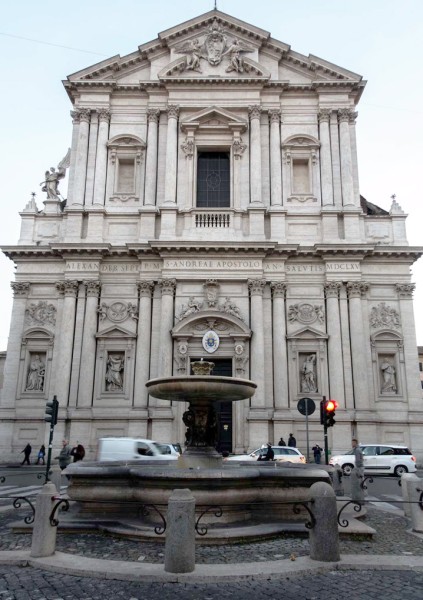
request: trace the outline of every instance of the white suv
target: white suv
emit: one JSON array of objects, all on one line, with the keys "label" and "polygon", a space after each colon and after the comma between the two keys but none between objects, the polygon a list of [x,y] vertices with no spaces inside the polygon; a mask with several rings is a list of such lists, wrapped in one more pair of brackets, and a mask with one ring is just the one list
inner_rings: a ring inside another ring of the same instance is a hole
[{"label": "white suv", "polygon": [[[403,446],[376,444],[360,444],[363,453],[364,469],[365,474],[375,473],[380,474],[393,474],[400,477],[404,473],[416,471],[416,460],[407,447]],[[353,449],[345,454],[332,456],[330,460],[330,464],[336,466],[340,466],[344,475],[350,475],[355,465],[355,458],[353,455]]]}]

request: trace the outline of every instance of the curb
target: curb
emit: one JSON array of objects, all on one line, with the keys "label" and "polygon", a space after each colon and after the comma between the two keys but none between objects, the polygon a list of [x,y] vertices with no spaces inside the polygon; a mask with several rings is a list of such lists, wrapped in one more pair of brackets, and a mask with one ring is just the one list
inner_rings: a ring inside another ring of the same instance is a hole
[{"label": "curb", "polygon": [[212,583],[218,581],[275,580],[298,575],[323,574],[330,571],[343,570],[383,570],[387,571],[410,570],[423,572],[423,557],[411,556],[381,555],[344,555],[339,562],[327,562],[315,561],[307,557],[300,557],[294,560],[281,560],[262,563],[197,564],[192,573],[169,573],[164,570],[164,565],[147,563],[141,564],[133,562],[104,560],[57,552],[50,557],[32,558],[29,551],[2,551],[0,555],[0,565],[30,566],[53,572],[77,576],[126,581],[166,582],[181,583]]}]

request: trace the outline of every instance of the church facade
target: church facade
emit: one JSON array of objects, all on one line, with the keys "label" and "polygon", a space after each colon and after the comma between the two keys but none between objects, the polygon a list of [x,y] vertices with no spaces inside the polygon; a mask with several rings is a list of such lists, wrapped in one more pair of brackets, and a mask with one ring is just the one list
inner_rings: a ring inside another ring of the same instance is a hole
[{"label": "church facade", "polygon": [[[144,384],[151,378],[190,373],[190,362],[203,358],[215,362],[215,373],[252,379],[258,386],[252,399],[219,407],[219,447],[238,453],[294,433],[299,448],[306,448],[306,423],[296,406],[301,398],[312,398],[318,408],[309,420],[311,442],[324,443],[318,404],[323,397],[337,399],[336,424],[330,431],[331,451],[346,450],[353,434],[363,442],[404,443],[423,459],[423,414],[409,268],[422,251],[407,244],[404,213],[394,198],[389,213],[360,197],[356,145],[356,108],[365,85],[361,76],[312,55],[303,56],[259,28],[215,10],[165,31],[126,57],[116,56],[69,76],[64,84],[72,105],[73,132],[70,151],[57,168],[46,173],[42,211],[31,200],[22,212],[21,235],[17,245],[2,249],[17,266],[12,319],[1,399],[0,444],[3,457],[15,455],[29,440],[34,447],[46,441],[45,402],[56,394],[60,404],[56,443],[63,437],[83,443],[92,458],[99,438],[109,436],[145,437],[167,442],[184,442],[183,406],[149,396]],[[68,198],[62,202],[58,186],[69,167]]]}]

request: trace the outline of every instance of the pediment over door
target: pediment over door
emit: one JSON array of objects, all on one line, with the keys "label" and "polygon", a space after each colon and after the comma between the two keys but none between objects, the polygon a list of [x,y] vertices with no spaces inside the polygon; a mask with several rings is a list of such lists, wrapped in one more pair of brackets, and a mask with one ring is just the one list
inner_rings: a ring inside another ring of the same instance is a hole
[{"label": "pediment over door", "polygon": [[310,327],[306,327],[297,331],[293,334],[287,335],[287,340],[327,340],[329,336],[325,333],[314,328]]},{"label": "pediment over door", "polygon": [[229,111],[216,106],[211,106],[192,115],[187,119],[181,120],[181,130],[185,132],[202,130],[203,131],[216,131],[227,130],[238,131],[242,133],[247,130],[248,126],[247,121],[238,117]]}]

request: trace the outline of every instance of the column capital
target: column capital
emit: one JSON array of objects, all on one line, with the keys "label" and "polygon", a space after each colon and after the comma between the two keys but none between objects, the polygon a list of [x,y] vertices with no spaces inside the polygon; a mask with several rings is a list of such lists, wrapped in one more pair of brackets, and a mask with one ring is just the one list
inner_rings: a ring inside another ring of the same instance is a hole
[{"label": "column capital", "polygon": [[151,298],[152,292],[154,288],[154,281],[150,280],[144,280],[139,282],[138,281],[137,285],[139,292],[140,297],[146,297]]},{"label": "column capital", "polygon": [[338,281],[332,281],[324,284],[324,289],[326,298],[339,298],[339,292],[342,286],[342,283]]},{"label": "column capital", "polygon": [[281,110],[279,109],[270,109],[269,112],[269,119],[271,123],[274,123],[275,122],[279,124],[281,120]]},{"label": "column capital", "polygon": [[76,110],[72,110],[71,112],[71,116],[73,120],[74,123],[81,123],[81,121],[86,121],[84,122],[88,123],[90,122],[91,114],[91,109],[89,108],[77,108]]},{"label": "column capital", "polygon": [[273,295],[273,297],[285,298],[286,288],[287,290],[287,284],[284,282],[277,281],[275,282],[271,282],[271,288]]},{"label": "column capital", "polygon": [[265,279],[248,279],[247,284],[248,282],[248,287],[252,296],[254,295],[258,295],[262,296],[263,294],[264,288],[266,284],[267,283]]},{"label": "column capital", "polygon": [[396,284],[396,290],[400,298],[403,297],[407,297],[412,298],[414,290],[415,290],[415,284],[413,283],[411,284]]},{"label": "column capital", "polygon": [[100,123],[102,121],[104,121],[108,123],[110,122],[111,113],[109,109],[105,108],[101,108],[97,110]]},{"label": "column capital", "polygon": [[83,281],[84,286],[85,285],[86,289],[87,297],[98,297],[101,287],[100,282],[97,280],[86,280],[88,281]]},{"label": "column capital", "polygon": [[327,108],[320,108],[318,111],[317,115],[319,123],[324,122],[325,122],[329,123],[332,110]]},{"label": "column capital", "polygon": [[368,283],[364,282],[349,282],[348,281],[347,286],[348,297],[351,298],[355,297],[359,297],[359,298],[367,292],[369,288],[370,287]]},{"label": "column capital", "polygon": [[11,287],[15,298],[27,298],[30,290],[30,283],[28,282],[11,282]]},{"label": "column capital", "polygon": [[65,296],[76,297],[78,290],[79,286],[79,282],[76,280],[68,280],[64,281],[56,282],[56,287],[60,294]]},{"label": "column capital", "polygon": [[168,105],[167,108],[168,118],[171,118],[178,119],[179,113],[179,106],[177,105]]},{"label": "column capital", "polygon": [[350,122],[350,119],[354,117],[352,116],[356,114],[353,109],[349,108],[341,108],[343,109],[338,109],[338,121],[339,123],[344,122]]},{"label": "column capital", "polygon": [[262,108],[260,105],[252,105],[248,107],[249,115],[251,120],[256,119],[260,119]]},{"label": "column capital", "polygon": [[164,279],[158,282],[161,289],[162,295],[169,295],[173,296],[175,292],[176,286],[176,279]]},{"label": "column capital", "polygon": [[152,122],[157,124],[159,120],[160,114],[160,110],[157,108],[148,108],[147,111],[147,119],[148,123]]}]

